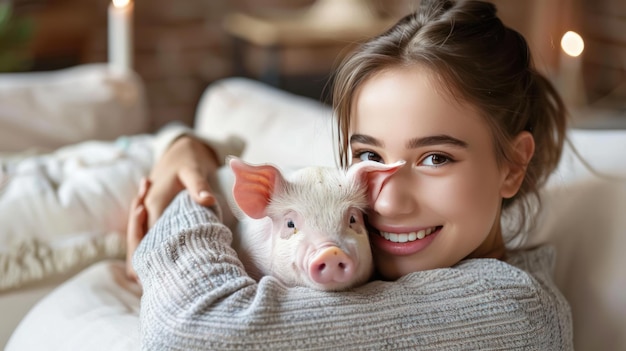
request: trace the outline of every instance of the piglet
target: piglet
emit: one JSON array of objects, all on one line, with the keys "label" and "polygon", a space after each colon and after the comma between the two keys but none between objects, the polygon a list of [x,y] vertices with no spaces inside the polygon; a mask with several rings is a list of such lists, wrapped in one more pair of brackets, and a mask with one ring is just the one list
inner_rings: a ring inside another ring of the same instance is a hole
[{"label": "piglet", "polygon": [[277,168],[271,165],[252,165],[233,157],[228,161],[235,178],[233,187],[234,213],[240,222],[240,230],[233,238],[233,245],[248,273],[256,279],[270,274],[290,286],[306,286],[321,290],[343,290],[366,282],[373,274],[373,264],[368,235],[363,214],[373,194],[377,194],[384,181],[400,167],[402,163],[387,165],[370,161],[355,164],[348,171],[327,167],[307,167],[285,175]]}]

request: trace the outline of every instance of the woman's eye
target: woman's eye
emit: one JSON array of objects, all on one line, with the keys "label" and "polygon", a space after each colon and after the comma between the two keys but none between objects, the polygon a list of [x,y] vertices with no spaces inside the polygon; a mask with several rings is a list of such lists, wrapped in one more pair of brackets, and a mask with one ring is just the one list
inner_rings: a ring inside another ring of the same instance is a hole
[{"label": "woman's eye", "polygon": [[357,154],[357,157],[362,161],[368,161],[383,162],[381,157],[377,155],[377,154],[370,151],[365,151]]},{"label": "woman's eye", "polygon": [[448,157],[440,154],[431,154],[426,157],[421,163],[423,165],[437,167],[437,166],[441,166],[451,161],[452,160]]}]

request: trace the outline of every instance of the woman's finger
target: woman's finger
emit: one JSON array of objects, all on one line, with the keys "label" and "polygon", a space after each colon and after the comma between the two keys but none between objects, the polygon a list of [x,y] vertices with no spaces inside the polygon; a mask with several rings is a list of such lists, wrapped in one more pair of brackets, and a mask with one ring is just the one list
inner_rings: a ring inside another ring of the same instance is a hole
[{"label": "woman's finger", "polygon": [[127,244],[126,267],[126,271],[129,278],[136,280],[138,279],[132,263],[132,259],[135,251],[144,235],[146,216],[147,213],[143,205],[139,205],[131,214],[129,221],[129,227],[127,233]]},{"label": "woman's finger", "polygon": [[137,276],[132,265],[132,257],[138,245],[145,235],[147,230],[147,212],[143,202],[148,191],[150,184],[147,179],[142,179],[138,195],[132,201],[128,220],[126,241],[127,245],[126,264],[126,271],[129,278],[137,280]]},{"label": "woman's finger", "polygon": [[188,190],[192,198],[199,204],[205,206],[213,206],[216,202],[213,192],[208,182],[197,169],[189,168],[183,168],[179,173],[179,178],[184,187]]},{"label": "woman's finger", "polygon": [[145,177],[142,177],[140,181],[138,196],[138,198],[139,202],[143,203],[146,196],[150,187],[151,183],[149,179]]}]

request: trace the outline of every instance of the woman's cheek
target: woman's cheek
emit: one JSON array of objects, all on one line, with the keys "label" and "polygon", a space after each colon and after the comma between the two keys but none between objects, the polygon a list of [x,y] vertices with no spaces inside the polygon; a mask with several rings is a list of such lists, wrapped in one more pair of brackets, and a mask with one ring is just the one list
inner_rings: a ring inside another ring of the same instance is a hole
[{"label": "woman's cheek", "polygon": [[457,177],[451,177],[436,185],[432,184],[424,187],[429,194],[428,198],[432,199],[431,204],[432,208],[442,215],[449,221],[466,223],[467,225],[476,226],[484,221],[489,222],[497,210],[498,199],[497,194],[493,189],[493,183],[490,187],[485,180],[476,179],[472,176],[461,176]]}]

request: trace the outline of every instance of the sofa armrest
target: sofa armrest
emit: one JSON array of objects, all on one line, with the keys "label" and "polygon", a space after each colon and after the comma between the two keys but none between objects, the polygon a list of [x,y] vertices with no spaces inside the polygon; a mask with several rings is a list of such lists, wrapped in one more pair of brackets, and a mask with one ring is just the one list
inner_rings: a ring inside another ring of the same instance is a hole
[{"label": "sofa armrest", "polygon": [[135,73],[124,74],[110,71],[107,64],[89,64],[56,71],[0,74],[0,152],[22,152],[26,150],[49,151],[65,145],[87,140],[110,140],[122,135],[144,133],[148,131],[144,86],[141,80]]}]

